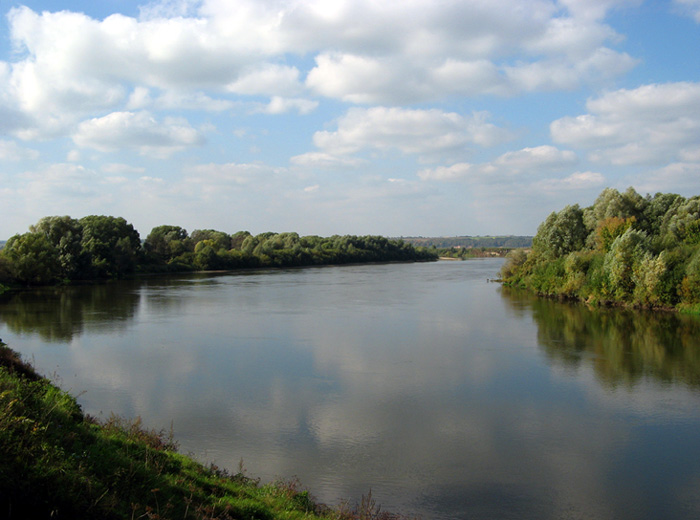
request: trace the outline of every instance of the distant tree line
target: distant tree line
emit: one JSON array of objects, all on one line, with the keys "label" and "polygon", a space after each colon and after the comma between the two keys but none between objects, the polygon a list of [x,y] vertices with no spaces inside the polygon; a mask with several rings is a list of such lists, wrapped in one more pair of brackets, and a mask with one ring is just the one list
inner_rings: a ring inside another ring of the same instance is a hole
[{"label": "distant tree line", "polygon": [[190,234],[179,226],[164,225],[155,227],[143,242],[134,227],[121,217],[103,216],[89,216],[79,219],[63,216],[51,216],[43,218],[26,233],[11,237],[0,252],[0,283],[17,283],[27,285],[41,285],[86,280],[122,278],[136,273],[156,273],[201,270],[223,270],[275,266],[301,266],[331,264],[397,261],[431,261],[437,259],[437,254],[427,249],[414,246],[403,241],[377,236],[300,236],[296,233],[277,233],[269,232],[256,235],[243,231],[231,235],[217,230],[195,230]]},{"label": "distant tree line", "polygon": [[467,236],[445,237],[402,237],[403,240],[416,246],[427,247],[434,247],[442,249],[457,248],[506,248],[511,249],[532,246],[532,236],[512,236]]},{"label": "distant tree line", "polygon": [[598,197],[591,207],[582,208],[574,204],[550,215],[539,227],[530,252],[514,251],[502,268],[501,276],[506,284],[529,288],[541,294],[579,299],[594,303],[617,303],[645,307],[673,307],[700,312],[700,196],[685,198],[677,194],[659,193],[643,197],[631,188],[622,193],[608,187]]}]

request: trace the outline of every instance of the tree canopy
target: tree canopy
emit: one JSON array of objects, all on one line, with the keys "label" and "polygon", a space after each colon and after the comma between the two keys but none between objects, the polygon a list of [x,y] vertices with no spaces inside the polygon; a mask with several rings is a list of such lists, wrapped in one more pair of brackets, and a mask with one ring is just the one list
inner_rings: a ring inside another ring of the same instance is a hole
[{"label": "tree canopy", "polygon": [[506,284],[529,288],[541,294],[580,299],[595,303],[615,303],[652,307],[672,307],[700,311],[700,196],[685,198],[679,195],[659,193],[643,197],[631,188],[623,192],[607,187],[591,206],[581,209],[576,204],[553,213],[540,225],[530,254],[512,254],[500,273]]},{"label": "tree canopy", "polygon": [[278,233],[270,232],[254,235],[244,230],[230,235],[225,232],[211,229],[195,230],[190,234],[183,227],[172,225],[155,226],[142,243],[139,234],[130,223],[120,217],[92,215],[77,220],[67,216],[44,217],[26,233],[14,235],[0,252],[0,282],[33,285],[64,283],[81,280],[121,278],[136,273],[154,273],[199,270],[225,270],[245,268],[296,266],[368,262],[405,261],[428,261],[437,259],[437,254],[425,248],[414,246],[403,241],[377,236],[336,235],[325,238],[317,236],[301,236],[293,232]]}]

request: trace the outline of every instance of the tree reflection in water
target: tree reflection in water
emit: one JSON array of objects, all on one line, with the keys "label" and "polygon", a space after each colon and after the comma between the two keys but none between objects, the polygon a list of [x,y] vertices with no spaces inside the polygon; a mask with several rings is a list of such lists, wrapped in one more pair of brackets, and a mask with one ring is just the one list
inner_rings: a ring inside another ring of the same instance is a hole
[{"label": "tree reflection in water", "polygon": [[553,364],[575,369],[584,365],[590,365],[601,383],[607,386],[633,385],[645,377],[666,383],[679,383],[695,388],[700,387],[700,318],[668,312],[654,312],[615,308],[592,308],[580,303],[564,303],[534,296],[524,292],[503,287],[502,292],[512,311],[520,312],[525,306],[531,308],[533,318],[538,327],[538,343]]}]

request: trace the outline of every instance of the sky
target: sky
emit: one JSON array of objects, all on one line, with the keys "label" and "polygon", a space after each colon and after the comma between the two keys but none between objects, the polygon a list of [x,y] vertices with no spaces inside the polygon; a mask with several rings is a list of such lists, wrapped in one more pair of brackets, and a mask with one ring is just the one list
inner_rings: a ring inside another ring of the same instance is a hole
[{"label": "sky", "polygon": [[153,227],[165,224],[233,232],[295,231],[302,235],[373,234],[392,236],[532,235],[547,215],[569,204],[590,205],[604,188],[635,189],[642,195],[668,191],[686,196],[700,195],[700,0],[163,0],[150,3],[128,0],[0,1],[0,240],[25,231],[45,215],[111,215],[125,218],[145,238]]}]

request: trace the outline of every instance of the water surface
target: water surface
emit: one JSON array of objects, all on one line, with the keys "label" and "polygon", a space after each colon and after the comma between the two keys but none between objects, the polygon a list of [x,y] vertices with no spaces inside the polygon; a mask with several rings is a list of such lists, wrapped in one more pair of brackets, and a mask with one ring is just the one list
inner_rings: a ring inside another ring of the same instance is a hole
[{"label": "water surface", "polygon": [[343,499],[357,500],[370,489],[383,508],[432,519],[700,518],[700,320],[694,317],[595,309],[537,299],[486,281],[497,274],[501,260],[475,261],[351,266],[245,272],[232,275],[200,274],[22,293],[0,301],[0,338],[75,395],[89,414],[140,416],[154,429],[173,429],[183,451],[236,471],[241,460],[249,473],[266,481],[297,476],[319,500],[334,505]]}]

